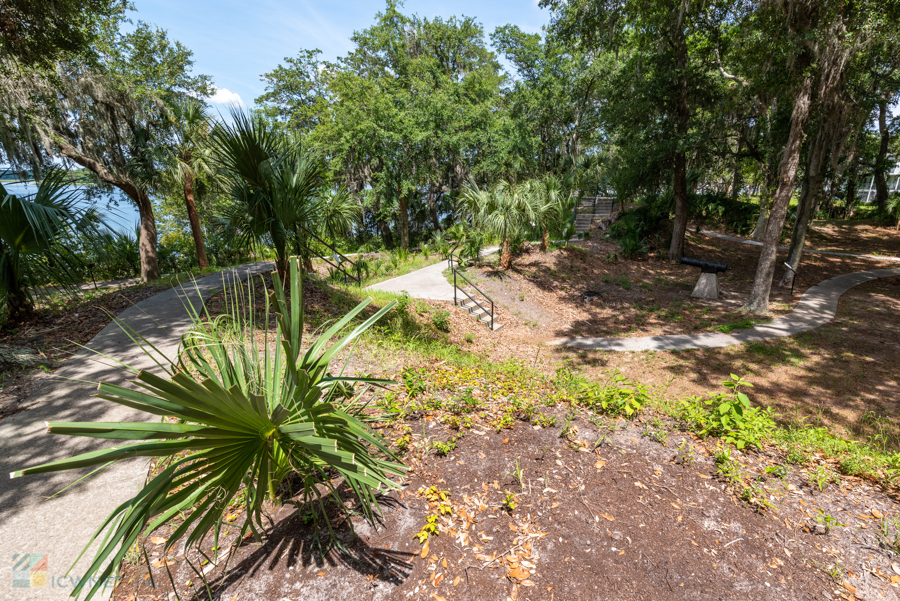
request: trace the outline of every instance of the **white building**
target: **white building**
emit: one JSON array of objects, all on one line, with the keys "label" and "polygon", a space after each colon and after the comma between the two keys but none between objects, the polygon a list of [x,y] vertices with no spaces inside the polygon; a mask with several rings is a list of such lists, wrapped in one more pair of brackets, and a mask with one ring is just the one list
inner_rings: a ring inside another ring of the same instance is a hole
[{"label": "white building", "polygon": [[[874,202],[876,194],[876,189],[873,175],[866,180],[860,183],[857,193],[857,198],[859,202],[864,203]],[[889,195],[900,191],[900,163],[897,163],[886,176],[886,182]]]}]

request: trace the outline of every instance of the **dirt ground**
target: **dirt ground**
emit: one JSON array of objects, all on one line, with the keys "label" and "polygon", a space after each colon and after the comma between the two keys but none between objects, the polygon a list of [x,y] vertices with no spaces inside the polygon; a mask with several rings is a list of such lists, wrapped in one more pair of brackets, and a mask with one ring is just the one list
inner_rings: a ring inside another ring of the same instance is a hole
[{"label": "dirt ground", "polygon": [[[537,428],[521,421],[500,432],[477,422],[446,458],[410,451],[406,459],[413,468],[399,490],[383,497],[384,518],[377,530],[354,518],[355,536],[344,523],[337,536],[350,552],[318,555],[304,509],[288,504],[270,510],[271,526],[260,544],[248,538],[238,545],[226,571],[224,557],[234,543],[240,516],[230,515],[236,526],[219,542],[220,554],[207,547],[207,559],[194,552],[175,548],[163,556],[164,530],[147,542],[151,570],[145,563],[131,567],[113,596],[116,601],[170,600],[173,584],[179,599],[255,600],[406,599],[586,600],[753,599],[897,599],[900,568],[893,553],[884,548],[876,534],[877,516],[894,515],[894,501],[863,482],[850,480],[818,491],[792,469],[776,478],[760,475],[778,459],[766,454],[735,454],[774,506],[761,514],[735,498],[717,474],[708,450],[698,440],[678,434],[660,443],[646,436],[639,423],[609,422],[599,427],[576,418],[576,436],[562,439],[558,427]],[[454,435],[428,414],[404,424],[437,440]],[[430,515],[438,515],[439,535],[431,534],[423,546],[415,537]],[[830,515],[842,524],[826,535],[815,518]],[[575,452],[572,439],[587,446]],[[512,494],[514,510],[503,504]],[[394,435],[406,431],[398,423]],[[437,509],[445,498],[445,511]],[[562,422],[563,412],[553,414]]]},{"label": "dirt ground", "polygon": [[[674,265],[662,258],[646,257],[636,260],[624,260],[615,256],[619,246],[604,240],[582,241],[556,251],[541,253],[535,249],[516,258],[513,269],[502,273],[488,264],[467,271],[475,277],[473,281],[499,305],[501,314],[511,314],[529,329],[519,334],[529,339],[547,342],[558,338],[576,336],[609,337],[630,337],[722,331],[727,332],[766,320],[738,311],[748,296],[754,276],[760,248],[723,240],[703,234],[689,233],[684,255],[727,263],[732,269],[719,276],[721,298],[716,301],[692,298],[691,293],[699,275],[699,269],[683,265]],[[898,266],[886,261],[812,255],[804,255],[794,293],[774,285],[770,299],[772,318],[790,312],[806,289],[826,279],[849,272]],[[589,291],[600,297],[586,300],[583,294]],[[787,258],[786,253],[778,253],[778,266]],[[776,270],[775,284],[781,276],[781,270]]]},{"label": "dirt ground", "polygon": [[876,254],[890,256],[900,256],[900,231],[872,221],[829,220],[829,221],[816,221],[811,229],[807,240],[810,248],[818,250],[826,250],[859,254]]}]

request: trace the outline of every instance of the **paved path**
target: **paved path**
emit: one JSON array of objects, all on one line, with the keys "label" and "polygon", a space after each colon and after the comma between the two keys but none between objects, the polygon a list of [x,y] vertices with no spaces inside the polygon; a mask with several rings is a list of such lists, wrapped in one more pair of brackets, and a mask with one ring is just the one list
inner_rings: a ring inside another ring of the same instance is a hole
[{"label": "paved path", "polygon": [[[136,493],[147,475],[147,460],[139,459],[115,464],[81,484],[52,499],[47,499],[89,471],[48,474],[14,479],[0,478],[0,539],[3,553],[0,564],[0,600],[10,601],[66,599],[76,579],[81,575],[94,555],[90,551],[68,576],[64,576],[89,538],[113,509]],[[56,460],[110,445],[94,439],[48,435],[44,421],[131,421],[147,419],[146,414],[93,397],[94,386],[77,384],[74,380],[111,382],[121,384],[127,380],[127,373],[99,362],[93,353],[82,351],[66,360],[54,379],[47,379],[23,403],[28,409],[0,421],[0,462],[3,472]],[[191,323],[183,304],[188,300],[196,306],[222,289],[224,280],[272,270],[272,263],[258,263],[205,277],[178,289],[162,292],[122,312],[118,318],[139,332],[167,356],[174,357],[182,333],[188,329]],[[152,361],[139,351],[117,324],[111,322],[85,346],[137,368],[154,368]],[[47,554],[46,588],[13,588],[13,554]]]},{"label": "paved path", "polygon": [[[817,254],[833,256],[857,258],[863,258],[896,262],[900,262],[900,257],[873,255],[865,255],[855,254],[833,251],[816,250],[804,248],[804,253]],[[764,245],[761,241],[750,240],[706,230],[701,230],[701,233],[722,239],[747,245],[760,246]],[[790,247],[779,246],[779,250],[784,251],[788,251]]]},{"label": "paved path", "polygon": [[794,310],[789,314],[776,319],[768,324],[757,325],[734,334],[714,333],[627,338],[568,338],[556,340],[552,344],[582,349],[616,351],[645,351],[649,350],[672,351],[700,348],[717,348],[792,335],[821,326],[834,318],[840,296],[849,289],[872,280],[900,275],[900,268],[856,272],[840,275],[822,282],[808,289],[803,295]]},{"label": "paved path", "polygon": [[[443,271],[447,269],[447,261],[442,261],[432,265],[370,286],[366,289],[397,293],[407,292],[411,297],[424,299],[454,301],[454,288],[443,275]],[[481,257],[497,252],[498,247],[490,247],[481,251]]]}]

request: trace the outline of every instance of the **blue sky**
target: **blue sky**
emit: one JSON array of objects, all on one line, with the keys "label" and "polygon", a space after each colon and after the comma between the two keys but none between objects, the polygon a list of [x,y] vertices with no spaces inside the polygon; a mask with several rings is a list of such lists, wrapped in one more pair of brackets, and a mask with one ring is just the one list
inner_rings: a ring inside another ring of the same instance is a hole
[{"label": "blue sky", "polygon": [[[224,102],[235,101],[235,93],[248,107],[265,90],[260,76],[303,48],[320,48],[326,60],[333,60],[352,49],[350,38],[353,32],[370,26],[385,4],[379,1],[335,0],[322,2],[269,0],[136,0],[136,12],[131,13],[132,19],[146,21],[168,30],[171,37],[182,42],[194,52],[195,72],[211,75],[220,91],[215,100]],[[525,31],[538,33],[549,20],[548,10],[539,9],[536,0],[459,0],[452,2],[409,0],[399,9],[405,14],[417,14],[427,18],[465,15],[476,18],[488,34],[498,26],[509,23],[517,25]]]}]

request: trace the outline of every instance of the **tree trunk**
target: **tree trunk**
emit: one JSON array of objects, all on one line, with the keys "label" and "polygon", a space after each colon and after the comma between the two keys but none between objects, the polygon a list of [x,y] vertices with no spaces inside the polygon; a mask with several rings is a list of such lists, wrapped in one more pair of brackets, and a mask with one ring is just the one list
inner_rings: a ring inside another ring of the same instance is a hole
[{"label": "tree trunk", "polygon": [[401,247],[405,250],[409,250],[409,222],[408,201],[407,196],[401,193],[399,200],[399,213],[400,223]]},{"label": "tree trunk", "polygon": [[859,159],[858,154],[854,150],[854,155],[851,160],[850,167],[848,173],[847,185],[845,197],[845,204],[843,217],[848,220],[852,209],[855,204],[857,199],[858,172],[859,168]]},{"label": "tree trunk", "polygon": [[499,266],[501,270],[506,270],[510,268],[512,262],[511,247],[510,242],[508,237],[503,239],[501,250],[500,262]]},{"label": "tree trunk", "polygon": [[191,173],[187,173],[184,178],[183,189],[186,207],[189,219],[198,262],[200,269],[205,269],[209,267],[209,263],[206,254],[202,231],[194,197],[194,178]]},{"label": "tree trunk", "polygon": [[152,280],[159,279],[160,275],[157,256],[157,231],[151,201],[145,192],[139,191],[137,203],[140,218],[139,250],[141,265],[141,280],[146,282]]},{"label": "tree trunk", "polygon": [[810,148],[805,176],[805,183],[798,206],[797,218],[793,231],[787,264],[792,268],[786,269],[779,286],[788,287],[793,287],[795,273],[800,263],[809,227],[816,213],[823,192],[825,171],[823,168],[828,148],[828,141],[824,131],[820,130]]},{"label": "tree trunk", "polygon": [[28,319],[33,313],[33,304],[27,293],[27,289],[21,278],[20,256],[13,250],[7,249],[0,238],[0,257],[4,256],[7,263],[3,285],[7,292],[6,302],[9,322],[14,324]]},{"label": "tree trunk", "polygon": [[[141,220],[139,242],[139,248],[141,263],[141,277],[143,281],[158,279],[160,275],[157,257],[157,234],[152,204],[146,193],[131,181],[110,171],[100,162],[83,154],[76,148],[62,140],[59,136],[52,135],[59,145],[60,153],[80,165],[96,173],[100,180],[110,184],[122,190],[132,201],[137,206]],[[52,130],[44,124],[38,123],[44,128],[47,135],[51,135]]]},{"label": "tree trunk", "polygon": [[773,204],[766,228],[763,247],[759,259],[755,277],[749,298],[742,310],[765,314],[768,310],[768,303],[776,261],[778,246],[788,207],[794,187],[806,122],[809,114],[812,83],[812,76],[805,76],[794,102],[791,119],[790,134],[782,156],[779,172],[779,184],[773,200]]},{"label": "tree trunk", "polygon": [[737,150],[738,157],[736,155],[731,186],[731,196],[733,200],[738,200],[740,194],[740,190],[743,184],[741,166],[741,160],[739,156],[742,149],[742,143],[739,138]]},{"label": "tree trunk", "polygon": [[549,245],[549,229],[546,225],[543,230],[541,239],[540,248],[541,252],[547,252]]},{"label": "tree trunk", "polygon": [[435,192],[435,184],[431,183],[428,197],[429,209],[430,215],[434,226],[437,231],[442,231],[437,213],[436,206],[437,201],[442,193],[439,191]]},{"label": "tree trunk", "polygon": [[672,237],[669,252],[669,262],[674,263],[679,263],[684,255],[684,241],[688,218],[688,198],[686,156],[685,152],[678,152],[675,158],[674,186],[675,206],[675,214]]},{"label": "tree trunk", "polygon": [[882,215],[886,210],[887,201],[889,196],[885,173],[889,165],[887,157],[890,139],[890,133],[886,121],[887,103],[883,101],[879,104],[879,120],[880,144],[877,159],[875,163],[874,174],[874,180],[876,191],[875,201],[879,211]]}]

